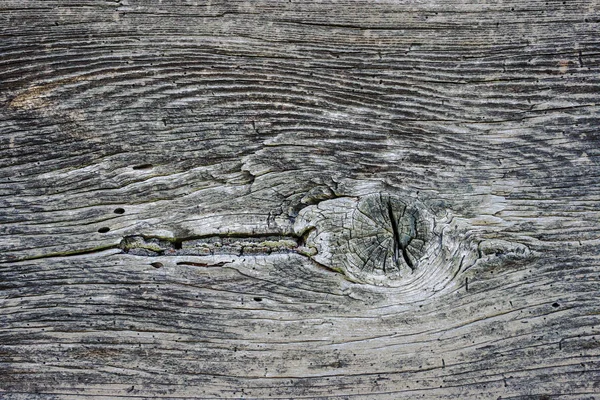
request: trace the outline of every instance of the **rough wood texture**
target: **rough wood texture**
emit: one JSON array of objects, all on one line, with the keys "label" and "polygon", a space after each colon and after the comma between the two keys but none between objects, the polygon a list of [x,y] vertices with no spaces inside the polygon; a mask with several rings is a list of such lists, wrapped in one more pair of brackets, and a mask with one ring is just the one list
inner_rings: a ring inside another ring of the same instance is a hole
[{"label": "rough wood texture", "polygon": [[600,8],[597,0],[476,2],[420,0],[380,1],[176,1],[0,0],[0,398],[13,399],[164,397],[180,398],[593,399],[600,391],[600,113]]}]

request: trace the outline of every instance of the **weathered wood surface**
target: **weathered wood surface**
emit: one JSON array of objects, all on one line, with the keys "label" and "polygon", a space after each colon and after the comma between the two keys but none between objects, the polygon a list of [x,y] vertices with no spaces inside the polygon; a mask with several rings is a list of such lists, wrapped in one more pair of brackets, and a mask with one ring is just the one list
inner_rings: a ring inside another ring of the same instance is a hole
[{"label": "weathered wood surface", "polygon": [[308,2],[304,1],[209,2],[138,0],[100,1],[0,0],[0,397],[8,399],[93,397],[454,399],[477,398],[592,399],[600,392],[600,132],[600,8],[597,1],[454,2],[429,0]]}]

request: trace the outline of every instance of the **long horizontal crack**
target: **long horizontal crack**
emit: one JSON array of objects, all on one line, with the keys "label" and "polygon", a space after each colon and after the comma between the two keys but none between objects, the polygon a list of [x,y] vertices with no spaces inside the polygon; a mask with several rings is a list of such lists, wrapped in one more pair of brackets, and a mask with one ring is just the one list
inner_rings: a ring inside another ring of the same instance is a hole
[{"label": "long horizontal crack", "polygon": [[119,246],[127,254],[143,256],[200,256],[223,255],[265,255],[285,253],[296,253],[308,256],[315,255],[315,249],[304,247],[302,238],[280,235],[238,237],[234,236],[211,236],[181,239],[169,239],[141,236],[125,236]]},{"label": "long horizontal crack", "polygon": [[[305,246],[306,239],[310,229],[301,236],[271,235],[236,236],[228,235],[223,237],[218,235],[197,237],[169,239],[137,235],[124,237],[118,247],[126,254],[149,257],[168,256],[266,256],[278,254],[298,254],[306,257],[319,267],[332,272],[339,273],[343,271],[320,264],[313,257],[317,252],[316,248]],[[185,260],[177,262],[176,265],[181,266],[210,267],[219,267],[224,265],[228,262],[202,262]],[[163,262],[153,262],[150,264],[156,268],[164,266]]]}]

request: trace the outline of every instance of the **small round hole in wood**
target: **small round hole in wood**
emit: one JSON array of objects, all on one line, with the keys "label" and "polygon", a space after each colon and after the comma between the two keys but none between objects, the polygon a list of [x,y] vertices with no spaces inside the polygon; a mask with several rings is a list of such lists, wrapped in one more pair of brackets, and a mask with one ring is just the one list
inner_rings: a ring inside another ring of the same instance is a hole
[{"label": "small round hole in wood", "polygon": [[153,165],[151,164],[142,164],[134,166],[133,165],[132,169],[137,170],[145,170],[153,168]]}]

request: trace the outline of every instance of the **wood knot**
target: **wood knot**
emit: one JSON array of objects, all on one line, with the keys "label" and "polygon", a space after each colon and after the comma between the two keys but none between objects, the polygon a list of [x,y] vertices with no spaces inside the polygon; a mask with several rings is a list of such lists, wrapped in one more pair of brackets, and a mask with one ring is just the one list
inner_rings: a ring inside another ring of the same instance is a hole
[{"label": "wood knot", "polygon": [[314,260],[347,275],[351,280],[379,285],[396,286],[403,281],[408,280],[441,250],[441,239],[434,233],[435,221],[433,215],[419,202],[413,199],[408,200],[389,194],[376,193],[357,198],[345,197],[322,202],[302,210],[295,223],[296,234],[305,234],[305,246],[316,249]]}]

